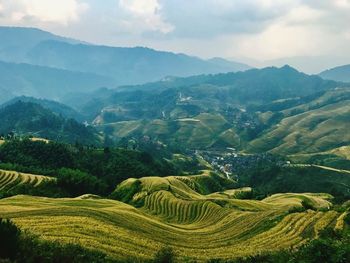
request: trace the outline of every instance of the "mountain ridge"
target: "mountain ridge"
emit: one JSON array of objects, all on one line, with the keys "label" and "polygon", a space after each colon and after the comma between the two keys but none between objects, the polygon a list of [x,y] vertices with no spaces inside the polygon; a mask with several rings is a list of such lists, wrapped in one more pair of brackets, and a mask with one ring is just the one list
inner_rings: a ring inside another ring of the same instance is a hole
[{"label": "mountain ridge", "polygon": [[347,82],[349,83],[350,81],[350,64],[346,65],[340,66],[333,68],[329,69],[324,71],[319,74],[322,78],[331,80]]},{"label": "mountain ridge", "polygon": [[206,60],[196,57],[183,54],[157,50],[143,47],[116,47],[90,44],[77,40],[61,37],[45,31],[36,28],[4,27],[0,27],[0,36],[3,40],[0,46],[0,59],[8,62],[25,63],[36,65],[53,67],[62,69],[106,75],[114,80],[115,85],[134,84],[144,83],[158,80],[170,75],[177,76],[187,76],[208,73],[213,73],[245,70],[251,67],[242,63],[232,62],[222,59],[216,59]]}]

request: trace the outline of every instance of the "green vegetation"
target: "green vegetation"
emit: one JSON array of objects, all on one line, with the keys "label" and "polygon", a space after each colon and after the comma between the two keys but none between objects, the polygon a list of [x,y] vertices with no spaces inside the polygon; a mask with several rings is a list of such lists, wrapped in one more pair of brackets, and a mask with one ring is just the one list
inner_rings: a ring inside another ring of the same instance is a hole
[{"label": "green vegetation", "polygon": [[41,105],[42,107],[47,109],[58,115],[62,116],[65,118],[70,119],[74,119],[80,121],[84,121],[83,116],[80,115],[77,111],[70,107],[59,102],[45,99],[39,99],[32,97],[24,96],[20,96],[10,100],[0,106],[3,108],[17,102],[33,103]]},{"label": "green vegetation", "polygon": [[[247,149],[253,152],[259,152],[270,151],[276,153],[287,155],[313,154],[332,151],[333,149],[349,145],[349,139],[347,129],[347,124],[349,121],[349,112],[350,88],[337,88],[326,92],[317,93],[311,96],[298,100],[294,104],[290,105],[289,101],[282,101],[279,109],[274,109],[273,105],[268,105],[261,109],[262,113],[259,114],[261,120],[266,126],[263,132],[260,135],[248,144]],[[279,118],[271,123],[271,118],[279,114]]]},{"label": "green vegetation", "polygon": [[334,202],[341,203],[350,199],[349,188],[350,190],[350,172],[319,166],[311,165],[292,165],[281,167],[274,164],[258,163],[256,165],[239,173],[239,178],[240,186],[250,186],[254,188],[253,195],[256,198],[262,198],[268,195],[278,193],[286,193],[290,192],[297,193],[309,192],[318,193],[322,192],[331,194],[335,197]]},{"label": "green vegetation", "polygon": [[100,138],[93,128],[84,126],[73,119],[66,119],[54,113],[50,110],[34,103],[17,101],[5,107],[0,109],[0,120],[1,124],[0,129],[0,134],[6,135],[9,134],[20,136],[24,135],[28,135],[45,138],[52,140],[56,140],[73,143],[78,142],[86,144],[97,144],[100,142]]},{"label": "green vegetation", "polygon": [[[123,149],[117,148],[113,149],[107,148],[103,150],[101,149],[79,145],[76,146],[54,142],[34,141],[27,139],[22,140],[16,139],[7,141],[0,146],[0,158],[1,162],[0,167],[6,170],[14,170],[26,173],[31,173],[51,176],[57,178],[56,182],[42,185],[36,192],[37,195],[62,196],[77,196],[90,193],[106,196],[113,190],[115,185],[132,176],[137,178],[150,175],[161,175],[176,174],[181,172],[169,161],[165,159],[152,156],[144,152]],[[31,193],[21,187],[12,193]],[[8,181],[16,179],[11,177]],[[14,172],[15,176],[19,174]]]},{"label": "green vegetation", "polygon": [[[278,68],[271,68],[235,73],[212,75],[205,75],[151,84],[130,87],[104,93],[98,97],[93,94],[90,101],[80,106],[81,112],[88,116],[99,131],[104,132],[109,141],[119,141],[127,138],[138,139],[145,136],[158,140],[170,146],[181,145],[185,149],[223,149],[231,147],[253,153],[269,151],[283,155],[292,154],[324,152],[350,144],[346,126],[349,121],[349,105],[350,93],[345,84],[322,80],[315,76],[307,76],[289,67]],[[343,138],[340,143],[337,138]]]},{"label": "green vegetation", "polygon": [[[70,107],[58,102],[30,97],[18,97],[0,106],[0,262],[192,262],[326,262],[337,263],[350,262],[350,132],[350,90],[347,84],[304,74],[290,67],[253,69],[242,72],[186,77],[168,77],[158,82],[108,89],[101,86],[131,81],[138,83],[170,75],[184,76],[195,73],[210,73],[245,66],[218,59],[206,60],[142,48],[118,48],[89,45],[34,29],[0,28],[0,57],[10,62],[0,62],[0,90],[4,95],[2,100],[13,98],[13,94],[23,94],[64,100]],[[338,80],[345,67],[320,74]],[[11,63],[23,61],[43,66]]]}]

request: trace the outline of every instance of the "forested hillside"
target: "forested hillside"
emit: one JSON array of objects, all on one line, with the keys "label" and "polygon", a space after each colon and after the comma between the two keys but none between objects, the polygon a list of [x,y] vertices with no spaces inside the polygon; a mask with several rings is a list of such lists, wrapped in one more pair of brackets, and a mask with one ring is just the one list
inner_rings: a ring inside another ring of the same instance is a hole
[{"label": "forested hillside", "polygon": [[18,101],[0,109],[0,133],[3,136],[28,136],[45,138],[50,140],[68,142],[73,143],[78,142],[86,144],[93,144],[95,145],[101,143],[100,135],[91,127],[87,127],[73,119],[68,119],[45,108],[38,104],[27,102]]}]

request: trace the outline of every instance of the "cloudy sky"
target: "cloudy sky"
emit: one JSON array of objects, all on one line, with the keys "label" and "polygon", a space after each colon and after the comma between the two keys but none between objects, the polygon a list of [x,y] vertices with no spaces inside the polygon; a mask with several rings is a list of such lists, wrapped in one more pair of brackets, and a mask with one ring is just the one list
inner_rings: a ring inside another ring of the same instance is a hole
[{"label": "cloudy sky", "polygon": [[75,38],[98,44],[118,46],[145,46],[163,50],[185,53],[206,58],[219,57],[246,62],[255,65],[281,64],[289,63],[307,72],[316,72],[325,68],[343,64],[350,64],[350,0],[0,0],[0,25],[10,25],[38,27],[58,34]]}]

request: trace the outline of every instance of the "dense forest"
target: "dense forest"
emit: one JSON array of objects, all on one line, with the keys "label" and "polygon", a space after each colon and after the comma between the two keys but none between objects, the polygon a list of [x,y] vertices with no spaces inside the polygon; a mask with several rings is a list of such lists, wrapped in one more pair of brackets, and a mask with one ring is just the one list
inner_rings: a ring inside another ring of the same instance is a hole
[{"label": "dense forest", "polygon": [[57,178],[56,182],[48,182],[35,189],[30,188],[26,189],[24,185],[18,188],[12,190],[12,194],[8,193],[6,195],[12,195],[18,192],[39,195],[60,196],[77,196],[88,193],[106,196],[114,189],[117,184],[130,177],[138,178],[153,175],[162,176],[182,173],[181,168],[162,158],[153,156],[145,152],[120,148],[106,148],[102,149],[78,144],[72,145],[54,142],[34,141],[28,139],[16,139],[7,141],[0,146],[0,168],[7,170],[14,170],[22,172],[53,176]]}]

